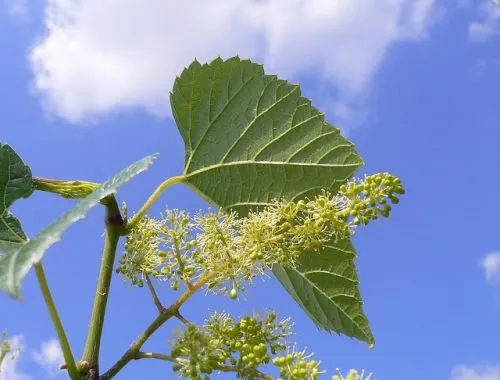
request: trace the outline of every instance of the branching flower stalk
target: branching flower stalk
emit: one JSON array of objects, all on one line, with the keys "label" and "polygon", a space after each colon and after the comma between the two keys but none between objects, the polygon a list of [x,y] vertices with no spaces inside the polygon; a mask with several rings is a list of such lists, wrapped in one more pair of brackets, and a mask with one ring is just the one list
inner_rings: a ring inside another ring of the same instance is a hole
[{"label": "branching flower stalk", "polygon": [[[117,270],[125,280],[140,287],[147,283],[160,314],[115,365],[99,379],[104,380],[112,378],[130,361],[146,358],[154,358],[174,362],[174,370],[187,379],[208,379],[212,371],[235,372],[241,379],[274,379],[258,370],[258,366],[272,363],[277,367],[281,378],[292,380],[316,380],[323,372],[309,354],[291,348],[286,339],[290,334],[288,320],[277,322],[274,312],[261,319],[248,316],[235,323],[227,314],[217,313],[212,315],[205,326],[201,327],[185,322],[186,330],[176,340],[170,355],[141,352],[142,346],[159,327],[171,318],[179,314],[179,309],[195,292],[203,287],[209,291],[234,298],[257,276],[263,275],[274,264],[295,266],[300,254],[314,254],[327,242],[344,240],[352,236],[359,225],[365,225],[381,216],[388,217],[391,210],[388,203],[399,203],[397,196],[405,193],[399,179],[385,172],[349,182],[335,195],[325,191],[315,198],[295,201],[277,200],[275,204],[241,218],[234,212],[199,213],[192,217],[184,211],[168,210],[160,221],[144,215],[128,232],[124,255]],[[170,282],[171,289],[178,290],[183,283],[185,291],[174,304],[167,308],[162,307],[150,278]],[[363,376],[352,370],[345,379],[360,380]],[[332,380],[344,379],[335,375]]]},{"label": "branching flower stalk", "polygon": [[[348,182],[334,195],[326,191],[312,199],[296,200],[276,200],[274,204],[241,217],[234,212],[198,213],[192,217],[184,211],[170,210],[160,220],[144,215],[160,193],[160,189],[155,192],[128,226],[122,221],[114,196],[102,201],[108,210],[108,232],[113,231],[112,246],[105,248],[104,267],[108,268],[112,263],[119,235],[126,234],[125,252],[116,271],[132,284],[141,287],[148,285],[159,314],[145,331],[109,370],[95,379],[105,380],[113,378],[129,361],[150,358],[174,362],[173,369],[182,377],[195,380],[209,379],[212,372],[234,372],[240,379],[279,379],[261,372],[259,366],[274,364],[283,380],[315,380],[325,372],[319,369],[320,362],[311,359],[311,354],[294,349],[288,340],[291,325],[288,319],[277,321],[275,312],[262,317],[249,315],[236,322],[225,313],[213,313],[204,326],[195,326],[180,315],[180,307],[200,288],[235,299],[255,277],[263,275],[275,264],[294,267],[300,255],[317,253],[327,242],[336,242],[350,238],[359,225],[366,225],[380,217],[388,217],[391,210],[389,203],[396,204],[404,190],[399,179],[387,173],[383,173]],[[98,354],[110,278],[109,269],[105,269],[100,279],[86,348],[78,369],[83,376],[93,368],[98,375]],[[141,352],[143,346],[156,330],[173,317],[178,317],[184,322],[185,330],[174,342],[171,354]],[[151,278],[169,282],[172,290],[179,290],[182,284],[184,291],[174,304],[164,308],[154,288]],[[345,378],[340,374],[332,376],[332,380],[370,380],[352,369]],[[71,184],[62,186],[63,196],[72,197]],[[164,182],[164,188],[176,182],[175,178]],[[80,183],[77,183],[76,193],[80,191]],[[54,192],[60,192],[57,182]],[[7,354],[2,350],[2,361]],[[75,370],[70,358],[69,365]]]}]

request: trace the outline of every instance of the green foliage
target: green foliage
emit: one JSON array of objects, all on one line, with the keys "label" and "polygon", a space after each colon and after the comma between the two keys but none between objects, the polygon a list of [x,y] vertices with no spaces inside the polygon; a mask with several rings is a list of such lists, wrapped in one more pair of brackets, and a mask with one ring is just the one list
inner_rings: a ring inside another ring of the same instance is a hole
[{"label": "green foliage", "polygon": [[[262,66],[235,58],[224,61],[218,59],[209,64],[201,65],[196,61],[182,73],[175,83],[171,98],[173,113],[185,144],[186,155],[183,181],[211,202],[223,208],[236,211],[244,216],[249,210],[272,204],[276,199],[298,200],[317,195],[324,189],[335,193],[363,163],[352,144],[342,137],[338,129],[325,122],[323,114],[311,105],[309,100],[301,96],[299,87],[270,75],[265,75]],[[321,297],[321,308],[318,308],[317,297],[311,299],[306,295],[325,290],[322,282],[311,283],[300,266],[293,269],[295,281],[289,281],[285,268],[277,264],[272,270],[285,288],[321,328],[361,338],[369,343],[374,343],[367,320],[362,311],[362,301],[357,290],[357,282],[350,282],[349,297],[342,301],[346,306],[340,309],[331,297]],[[352,325],[356,319],[367,332],[361,335],[348,328],[339,319],[339,315],[346,315]],[[322,266],[322,256],[330,254],[326,248],[322,255],[308,256],[308,265]],[[352,261],[349,271],[354,272],[356,267]],[[322,308],[334,311],[325,315]],[[335,247],[336,239],[332,239],[329,245]]]},{"label": "green foliage", "polygon": [[149,156],[131,165],[111,178],[87,197],[79,201],[75,207],[47,227],[31,240],[27,240],[21,243],[6,241],[0,241],[0,289],[7,292],[14,297],[18,297],[22,280],[34,264],[40,261],[48,248],[60,240],[61,235],[75,222],[85,217],[88,212],[102,200],[115,192],[120,187],[136,175],[143,171],[152,163],[154,156]]},{"label": "green foliage", "polygon": [[[153,156],[145,157],[101,185],[86,181],[68,181],[32,177],[30,170],[9,146],[0,144],[0,228],[0,289],[18,297],[23,277],[35,263],[38,281],[61,343],[71,380],[110,380],[132,361],[151,357],[173,363],[173,370],[186,379],[199,380],[220,377],[212,373],[232,372],[240,379],[277,379],[262,372],[262,367],[271,368],[285,380],[317,380],[322,373],[319,362],[290,343],[291,325],[288,319],[278,321],[275,311],[234,320],[228,314],[215,312],[202,327],[191,323],[180,312],[181,307],[200,289],[236,299],[256,278],[272,271],[288,292],[318,326],[372,344],[374,339],[363,309],[355,263],[356,254],[351,239],[358,227],[391,214],[391,208],[405,191],[399,179],[386,172],[358,179],[351,178],[363,163],[354,146],[341,135],[308,100],[301,96],[299,87],[264,73],[262,66],[235,57],[224,61],[219,58],[209,64],[192,63],[175,82],[171,97],[173,113],[186,147],[184,173],[163,181],[130,221],[120,213],[114,194],[118,188],[152,163]],[[81,361],[75,361],[40,262],[46,250],[60,239],[63,232],[100,202],[106,209],[106,228],[103,256],[87,339]],[[108,372],[100,373],[99,351],[116,249],[121,236],[126,236],[125,251],[116,270],[128,282],[141,287],[147,285],[159,314]],[[82,198],[74,207],[30,241],[8,208],[18,199],[29,196],[33,190],[46,191],[67,198]],[[146,214],[168,187],[183,182],[220,209],[213,213],[190,215],[184,211],[168,210],[160,220]],[[141,351],[142,347],[155,331],[174,316],[184,323],[185,329],[173,342],[171,355]],[[153,279],[169,282],[171,289],[181,293],[170,306],[164,307],[155,289]],[[367,380],[371,377],[353,370],[343,377],[339,371],[331,380]],[[1,363],[11,347],[0,341]]]},{"label": "green foliage", "polygon": [[225,61],[218,59],[209,64],[201,65],[196,61],[187,68],[175,82],[171,98],[173,114],[185,144],[185,165],[183,181],[211,202],[225,209],[230,209],[242,215],[259,206],[272,204],[275,199],[301,199],[319,194],[323,188],[335,192],[363,163],[352,144],[340,135],[340,131],[325,121],[322,113],[312,106],[309,100],[301,96],[299,87],[271,75],[266,75],[261,65],[237,58],[232,58]]}]

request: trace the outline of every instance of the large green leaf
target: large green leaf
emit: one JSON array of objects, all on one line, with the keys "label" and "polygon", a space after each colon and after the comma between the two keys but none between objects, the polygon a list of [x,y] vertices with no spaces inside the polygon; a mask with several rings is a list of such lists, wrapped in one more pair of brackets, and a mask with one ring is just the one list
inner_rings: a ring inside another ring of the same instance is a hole
[{"label": "large green leaf", "polygon": [[0,242],[22,243],[27,239],[18,219],[11,214],[8,209],[17,199],[29,197],[33,191],[33,185],[31,171],[29,167],[25,165],[23,161],[9,145],[0,143],[0,238]]},{"label": "large green leaf", "polygon": [[[309,100],[301,96],[299,87],[271,75],[265,75],[262,66],[236,57],[225,61],[218,59],[209,64],[202,65],[196,61],[187,68],[175,82],[171,97],[171,103],[176,123],[185,143],[185,166],[183,181],[209,201],[223,208],[235,210],[244,216],[251,209],[271,204],[275,198],[297,199],[314,196],[324,189],[336,191],[363,163],[352,144],[340,135],[340,131],[325,121],[322,113],[312,106]],[[369,330],[368,322],[361,310],[362,301],[359,295],[357,279],[342,283],[342,289],[337,289],[341,281],[331,282],[338,270],[334,264],[341,261],[343,270],[355,274],[354,255],[347,260],[341,260],[342,245],[326,248],[319,254],[303,254],[303,263],[294,269],[274,268],[275,274],[289,292],[320,327],[328,331],[336,331],[372,343],[373,339]],[[305,274],[311,268],[323,268],[325,281]],[[341,302],[333,290],[352,295]],[[317,298],[308,298],[314,293]]]},{"label": "large green leaf", "polygon": [[335,190],[362,165],[362,161],[350,143],[340,135],[340,131],[324,121],[324,115],[311,105],[309,100],[301,96],[299,87],[273,76],[265,75],[262,67],[249,61],[233,58],[226,61],[218,59],[209,64],[201,65],[196,61],[176,80],[171,97],[173,113],[185,143],[186,156],[185,161],[184,182],[213,203],[245,213],[252,207],[271,203],[276,198],[297,198],[315,194],[326,188]]},{"label": "large green leaf", "polygon": [[136,175],[145,170],[152,162],[155,156],[148,156],[131,165],[108,180],[101,186],[87,197],[77,202],[74,208],[60,217],[31,240],[23,242],[0,241],[0,289],[5,291],[14,297],[18,297],[22,280],[34,264],[40,261],[48,248],[60,240],[62,233],[75,222],[85,217],[89,210],[95,206],[104,198],[113,193],[120,187]]}]

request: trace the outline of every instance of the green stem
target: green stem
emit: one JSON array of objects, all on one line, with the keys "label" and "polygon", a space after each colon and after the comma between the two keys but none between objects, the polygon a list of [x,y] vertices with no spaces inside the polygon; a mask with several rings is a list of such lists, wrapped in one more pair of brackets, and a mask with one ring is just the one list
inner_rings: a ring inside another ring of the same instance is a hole
[{"label": "green stem", "polygon": [[[174,250],[176,261],[178,262],[179,268],[180,273],[184,273],[185,266],[182,257],[180,250],[179,243],[175,237],[174,240]],[[184,275],[183,277],[183,281],[187,287],[187,288],[191,288],[192,284],[189,278],[184,278]]]},{"label": "green stem", "polygon": [[134,358],[135,360],[144,359],[156,359],[170,362],[174,363],[178,362],[175,359],[168,355],[156,353],[144,352],[138,352]]},{"label": "green stem", "polygon": [[176,176],[168,179],[159,185],[137,213],[128,223],[125,233],[131,230],[141,220],[156,201],[162,194],[167,188],[174,184],[181,183],[185,177],[181,176]]},{"label": "green stem", "polygon": [[106,225],[105,240],[101,264],[91,317],[90,320],[87,338],[81,361],[82,369],[84,365],[86,371],[90,371],[87,378],[93,379],[98,377],[99,369],[99,352],[106,309],[113,269],[114,260],[119,239],[123,231],[124,223],[119,210],[118,205],[113,195],[101,201],[106,207]]},{"label": "green stem", "polygon": [[35,265],[35,272],[47,307],[56,330],[64,357],[66,366],[71,379],[74,380],[79,380],[81,377],[77,369],[70,345],[53,299],[51,294],[41,262],[36,264]]},{"label": "green stem", "polygon": [[107,380],[111,379],[131,361],[135,359],[140,350],[144,344],[158,328],[160,328],[164,323],[177,314],[179,309],[192,295],[212,278],[212,275],[205,275],[200,278],[191,288],[187,290],[169,307],[163,310],[147,328],[143,333],[130,347],[114,365],[105,373],[99,377],[99,380]]},{"label": "green stem", "polygon": [[155,305],[160,313],[164,310],[164,308],[161,302],[149,276],[149,275],[146,274],[145,279],[146,277],[146,282],[147,284],[153,299]]}]

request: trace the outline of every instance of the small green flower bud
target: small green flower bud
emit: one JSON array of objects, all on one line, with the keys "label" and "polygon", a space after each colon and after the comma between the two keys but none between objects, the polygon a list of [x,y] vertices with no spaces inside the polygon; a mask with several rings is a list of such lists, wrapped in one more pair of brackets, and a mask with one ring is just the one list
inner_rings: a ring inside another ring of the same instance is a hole
[{"label": "small green flower bud", "polygon": [[238,295],[238,293],[236,289],[234,288],[232,288],[230,292],[230,298],[232,299],[236,299]]},{"label": "small green flower bud", "polygon": [[182,364],[177,363],[175,364],[174,364],[172,368],[174,372],[178,372],[182,367]]},{"label": "small green flower bud", "polygon": [[172,290],[177,291],[179,288],[179,282],[176,280],[174,280],[171,284],[170,286]]}]

